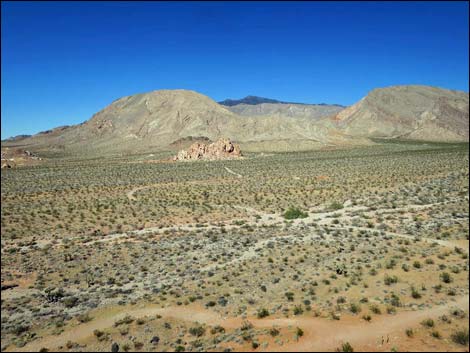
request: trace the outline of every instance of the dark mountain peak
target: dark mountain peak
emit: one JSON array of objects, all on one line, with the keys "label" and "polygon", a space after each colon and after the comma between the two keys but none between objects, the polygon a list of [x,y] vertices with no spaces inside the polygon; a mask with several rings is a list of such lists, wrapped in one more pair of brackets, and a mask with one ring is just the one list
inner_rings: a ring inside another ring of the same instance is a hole
[{"label": "dark mountain peak", "polygon": [[333,106],[344,107],[344,106],[337,104],[328,104],[324,103],[314,104],[307,103],[291,102],[281,101],[274,99],[267,98],[249,95],[244,98],[236,100],[232,99],[227,99],[223,101],[217,102],[220,104],[226,106],[234,106],[240,104],[254,105],[266,103],[279,104],[286,104],[309,105],[314,105],[329,106],[329,105]]},{"label": "dark mountain peak", "polygon": [[217,103],[227,106],[231,106],[239,104],[246,104],[253,105],[265,103],[283,103],[283,102],[273,99],[249,95],[244,98],[236,100],[228,99],[225,100]]}]

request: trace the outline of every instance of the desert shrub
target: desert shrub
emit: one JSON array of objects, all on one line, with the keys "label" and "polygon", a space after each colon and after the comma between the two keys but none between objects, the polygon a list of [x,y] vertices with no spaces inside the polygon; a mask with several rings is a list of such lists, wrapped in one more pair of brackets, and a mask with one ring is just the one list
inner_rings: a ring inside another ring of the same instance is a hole
[{"label": "desert shrub", "polygon": [[189,333],[194,336],[198,337],[202,337],[200,336],[204,335],[206,329],[201,325],[197,325],[195,326],[194,326],[189,329]]},{"label": "desert shrub", "polygon": [[257,317],[261,319],[262,318],[269,316],[269,311],[267,309],[263,308],[259,310],[258,309]]},{"label": "desert shrub", "polygon": [[295,306],[293,311],[294,315],[301,315],[303,312],[303,310],[301,306],[299,305],[297,305]]},{"label": "desert shrub", "polygon": [[338,352],[354,352],[354,350],[350,343],[348,342],[342,344],[341,348],[337,349]]},{"label": "desert shrub", "polygon": [[376,314],[380,315],[381,313],[380,307],[378,305],[374,304],[370,306],[370,310],[375,314]]},{"label": "desert shrub", "polygon": [[446,283],[450,283],[452,282],[452,278],[450,274],[448,272],[444,272],[440,274],[440,278],[442,281],[442,282]]},{"label": "desert shrub", "polygon": [[78,298],[73,296],[69,296],[71,297],[65,297],[67,298],[63,299],[63,303],[67,308],[71,308],[75,306],[78,302]]},{"label": "desert shrub", "polygon": [[293,300],[294,302],[294,293],[292,292],[286,292],[285,295],[288,301],[292,302]]},{"label": "desert shrub", "polygon": [[399,296],[394,293],[391,294],[391,299],[390,301],[391,305],[395,307],[399,307],[401,304],[401,302]]},{"label": "desert shrub", "polygon": [[336,201],[335,201],[331,203],[330,202],[329,209],[332,210],[338,210],[343,208],[343,204],[340,203]]},{"label": "desert shrub", "polygon": [[283,215],[285,219],[291,219],[304,218],[308,217],[308,213],[304,212],[298,208],[294,207],[291,207],[285,211],[284,215]]},{"label": "desert shrub", "polygon": [[469,330],[467,329],[465,330],[460,330],[452,334],[451,337],[452,341],[458,344],[463,345],[468,345],[469,343]]},{"label": "desert shrub", "polygon": [[387,274],[385,274],[384,279],[384,283],[385,285],[389,285],[394,284],[398,282],[398,280],[397,276],[390,276]]},{"label": "desert shrub", "polygon": [[280,332],[277,328],[273,327],[274,328],[271,328],[269,332],[272,337],[278,336]]},{"label": "desert shrub", "polygon": [[430,328],[435,326],[434,320],[430,318],[423,320],[421,323],[423,326],[428,327]]},{"label": "desert shrub", "polygon": [[221,325],[217,325],[211,328],[211,334],[221,333],[225,333],[225,331],[224,327],[220,326]]},{"label": "desert shrub", "polygon": [[355,303],[351,303],[350,306],[350,311],[355,314],[359,313],[361,310],[361,309],[360,305]]},{"label": "desert shrub", "polygon": [[128,315],[126,315],[123,319],[117,320],[114,324],[115,327],[125,324],[129,324],[133,322],[134,320],[135,319]]},{"label": "desert shrub", "polygon": [[421,295],[417,289],[413,286],[411,288],[412,293],[412,297],[415,299],[420,299],[421,297]]}]

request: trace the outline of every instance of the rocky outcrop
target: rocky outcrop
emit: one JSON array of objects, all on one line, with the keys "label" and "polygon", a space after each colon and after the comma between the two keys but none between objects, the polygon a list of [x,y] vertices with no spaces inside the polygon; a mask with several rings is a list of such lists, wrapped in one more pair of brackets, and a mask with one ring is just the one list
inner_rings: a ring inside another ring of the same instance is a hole
[{"label": "rocky outcrop", "polygon": [[172,159],[175,161],[208,160],[230,159],[243,157],[242,156],[239,144],[234,144],[230,139],[226,138],[221,138],[214,143],[208,144],[197,142],[193,144],[186,150],[182,150]]},{"label": "rocky outcrop", "polygon": [[18,149],[14,148],[2,148],[1,153],[1,169],[7,169],[14,168],[18,166],[34,164],[43,159],[33,153],[27,150]]}]

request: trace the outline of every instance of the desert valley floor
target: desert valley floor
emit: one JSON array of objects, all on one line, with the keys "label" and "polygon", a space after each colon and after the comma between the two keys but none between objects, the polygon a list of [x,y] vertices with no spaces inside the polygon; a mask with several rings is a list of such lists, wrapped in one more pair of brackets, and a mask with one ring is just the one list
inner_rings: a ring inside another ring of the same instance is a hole
[{"label": "desert valley floor", "polygon": [[246,153],[244,159],[206,162],[157,162],[171,156],[171,152],[108,158],[73,159],[49,155],[40,164],[1,171],[1,339],[2,351],[242,351],[408,351],[413,350],[468,351],[469,271],[468,251],[469,247],[469,143],[378,142],[375,146],[292,153]]}]

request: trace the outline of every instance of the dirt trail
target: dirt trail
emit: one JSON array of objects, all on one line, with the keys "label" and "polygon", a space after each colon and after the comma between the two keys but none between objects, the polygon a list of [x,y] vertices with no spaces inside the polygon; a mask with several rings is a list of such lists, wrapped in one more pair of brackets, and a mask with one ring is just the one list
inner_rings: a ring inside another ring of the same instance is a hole
[{"label": "dirt trail", "polygon": [[132,201],[135,201],[136,199],[134,195],[137,191],[148,189],[154,187],[155,187],[159,184],[154,184],[156,185],[152,185],[142,186],[134,188],[128,192],[126,194],[127,198]]},{"label": "dirt trail", "polygon": [[[390,335],[391,343],[399,344],[403,333],[405,328],[416,326],[424,319],[428,317],[434,317],[447,313],[449,309],[456,306],[467,311],[470,303],[467,295],[456,300],[443,305],[420,311],[404,311],[392,316],[388,315],[374,316],[371,323],[367,323],[356,317],[346,317],[339,321],[332,321],[328,319],[309,317],[250,319],[255,327],[271,327],[276,324],[281,327],[292,326],[300,326],[306,334],[299,341],[295,341],[279,346],[271,343],[267,348],[259,348],[259,350],[282,351],[311,351],[332,350],[340,346],[344,342],[350,342],[355,348],[360,347],[365,350],[388,349],[392,346],[385,347],[381,346],[381,337]],[[103,330],[113,326],[114,322],[128,314],[136,318],[157,315],[189,321],[196,321],[210,325],[221,325],[227,329],[241,327],[242,318],[224,318],[217,314],[200,307],[194,306],[159,308],[152,305],[95,318],[93,321],[72,328],[57,336],[48,336],[34,341],[22,348],[10,347],[22,351],[38,350],[43,347],[51,349],[63,345],[68,341],[80,342],[92,336],[95,329]],[[365,207],[355,206],[335,211],[328,211],[312,213],[305,219],[299,219],[292,222],[294,226],[311,221],[319,221],[331,227],[332,214],[340,214],[339,218],[347,218],[349,212],[362,211]],[[164,228],[154,228],[108,236],[95,242],[109,241],[114,239],[152,232],[163,232],[167,230],[180,230],[187,231],[195,229],[189,225]],[[249,222],[245,224],[274,224],[285,221],[281,215],[264,213],[249,207],[236,206],[261,217],[257,222]],[[452,248],[456,246],[455,242],[435,239],[421,238],[425,242],[436,243],[442,246]],[[399,237],[414,240],[414,236],[391,232],[385,232],[386,235]],[[359,230],[374,231],[374,229],[353,226],[339,227],[333,227],[339,229],[353,228]],[[243,258],[250,258],[255,249],[265,243],[257,243]],[[226,229],[240,227],[232,224],[226,225]],[[431,205],[419,205],[426,208]],[[468,245],[464,249],[468,254]],[[418,205],[410,205],[409,209]],[[205,229],[216,227],[211,225]]]},{"label": "dirt trail", "polygon": [[[302,316],[290,318],[249,318],[250,322],[257,328],[297,326],[303,328],[304,336],[298,341],[294,341],[282,346],[268,346],[265,350],[274,351],[318,351],[335,349],[343,342],[350,342],[354,347],[361,346],[376,348],[381,337],[391,335],[392,343],[397,340],[396,333],[403,334],[405,328],[416,326],[424,319],[429,317],[433,318],[446,313],[454,307],[469,311],[469,296],[466,295],[444,305],[436,306],[428,310],[416,311],[404,311],[392,316],[388,315],[374,316],[372,322],[368,323],[361,320],[357,317],[347,317],[339,321],[335,321],[328,319]],[[71,328],[59,335],[40,338],[20,348],[16,347],[9,347],[8,351],[36,351],[45,346],[51,350],[60,346],[64,346],[68,341],[79,342],[85,340],[93,335],[94,330],[104,330],[113,326],[113,323],[127,315],[137,318],[148,316],[161,315],[162,317],[178,319],[190,322],[197,322],[209,325],[220,325],[227,329],[239,328],[244,320],[240,317],[234,318],[225,318],[216,313],[195,305],[183,307],[179,306],[162,308],[149,306],[120,312],[115,314],[97,318],[89,322]]]},{"label": "dirt trail", "polygon": [[237,176],[238,178],[242,178],[242,175],[238,173],[235,172],[227,167],[224,168],[230,173]]},{"label": "dirt trail", "polygon": [[[134,195],[136,192],[154,187],[156,187],[160,184],[151,184],[153,185],[149,185],[136,187],[126,193],[127,198],[132,201],[133,201],[137,200],[135,196]],[[241,178],[244,177],[240,174],[235,172],[229,168],[227,167],[223,167],[227,170],[226,171],[232,174],[238,176],[236,177]]]}]

